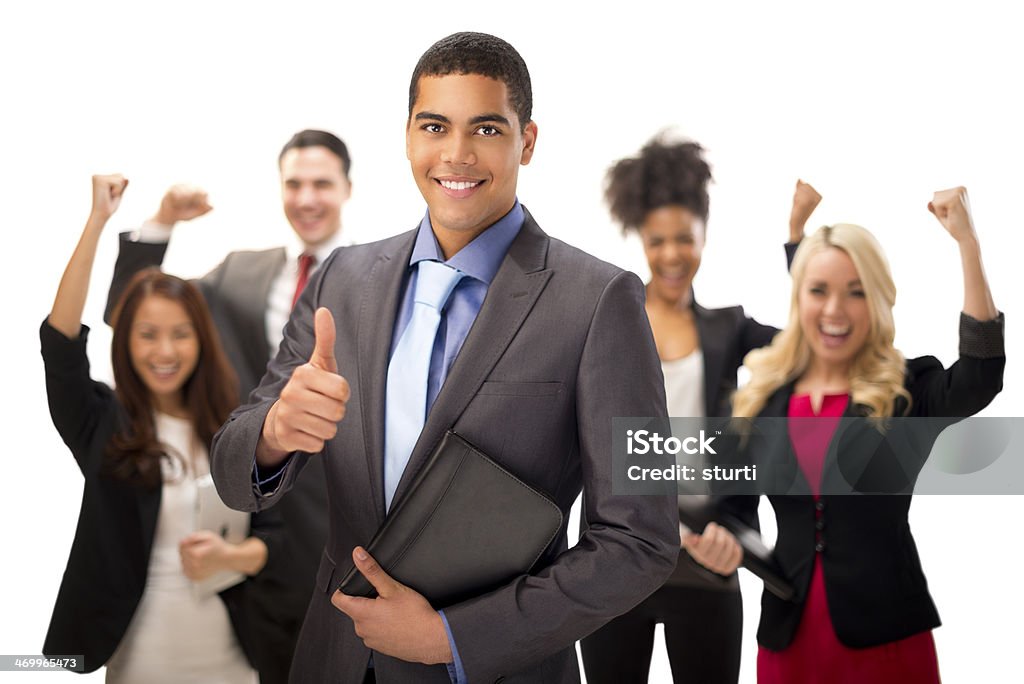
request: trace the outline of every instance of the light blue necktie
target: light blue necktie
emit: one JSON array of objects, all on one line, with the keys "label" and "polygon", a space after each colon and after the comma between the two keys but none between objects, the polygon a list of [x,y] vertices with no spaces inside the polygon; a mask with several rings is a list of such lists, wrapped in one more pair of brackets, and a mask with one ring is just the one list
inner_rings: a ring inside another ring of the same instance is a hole
[{"label": "light blue necktie", "polygon": [[437,261],[419,261],[412,315],[393,353],[388,369],[386,394],[384,480],[386,509],[390,509],[393,498],[412,451],[423,427],[426,418],[428,378],[431,358],[444,304],[464,274]]}]

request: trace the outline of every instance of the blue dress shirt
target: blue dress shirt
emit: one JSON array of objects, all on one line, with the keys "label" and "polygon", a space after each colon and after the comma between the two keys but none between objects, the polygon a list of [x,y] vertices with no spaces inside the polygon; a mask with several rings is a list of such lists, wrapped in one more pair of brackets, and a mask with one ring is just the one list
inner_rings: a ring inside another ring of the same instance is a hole
[{"label": "blue dress shirt", "polygon": [[[402,301],[393,330],[391,350],[392,355],[411,318],[419,261],[435,260],[446,264],[466,274],[452,292],[443,311],[431,357],[427,391],[427,413],[438,395],[450,368],[458,354],[480,310],[488,289],[502,262],[509,247],[523,225],[525,213],[517,200],[509,212],[449,259],[445,260],[432,229],[428,212],[421,221],[409,265],[409,272]],[[454,684],[465,684],[466,676],[449,624],[443,611],[439,611],[449,642],[454,662],[447,667]]]}]

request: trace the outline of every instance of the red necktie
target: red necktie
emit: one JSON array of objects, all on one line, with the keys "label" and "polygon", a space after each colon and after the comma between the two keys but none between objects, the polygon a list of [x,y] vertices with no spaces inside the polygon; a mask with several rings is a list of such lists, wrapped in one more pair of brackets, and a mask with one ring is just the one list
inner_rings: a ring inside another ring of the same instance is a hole
[{"label": "red necktie", "polygon": [[309,277],[310,272],[315,261],[315,255],[302,254],[299,258],[298,276],[292,304],[293,309],[306,285]]}]

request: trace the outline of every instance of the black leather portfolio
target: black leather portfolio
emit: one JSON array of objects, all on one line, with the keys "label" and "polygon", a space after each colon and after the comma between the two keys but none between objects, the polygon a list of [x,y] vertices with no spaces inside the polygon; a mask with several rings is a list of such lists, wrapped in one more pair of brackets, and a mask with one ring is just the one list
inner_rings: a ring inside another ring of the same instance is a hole
[{"label": "black leather portfolio", "polygon": [[758,531],[731,515],[721,512],[716,506],[712,497],[700,496],[680,496],[678,507],[681,522],[695,532],[700,533],[708,523],[714,521],[726,528],[736,537],[743,550],[743,558],[742,565],[764,581],[766,589],[781,599],[788,601],[793,597],[794,591],[792,584],[782,573],[772,555],[772,551],[764,544]]},{"label": "black leather portfolio", "polygon": [[[389,575],[425,596],[436,609],[491,591],[520,575],[528,573],[562,526],[562,514],[555,502],[527,485],[450,430],[442,439],[401,500],[395,506],[366,549]],[[353,565],[341,580],[340,591],[354,596],[374,597],[377,593]]]}]

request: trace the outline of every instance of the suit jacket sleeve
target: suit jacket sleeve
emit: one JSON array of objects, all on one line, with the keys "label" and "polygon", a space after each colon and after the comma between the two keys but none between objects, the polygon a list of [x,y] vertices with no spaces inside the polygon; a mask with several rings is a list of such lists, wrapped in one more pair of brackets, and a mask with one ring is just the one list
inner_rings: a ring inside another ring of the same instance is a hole
[{"label": "suit jacket sleeve", "polygon": [[[212,475],[222,500],[230,507],[245,511],[259,511],[274,503],[291,488],[311,454],[296,452],[290,456],[278,480],[279,484],[271,493],[261,493],[254,481],[253,465],[256,449],[266,416],[296,368],[309,360],[314,346],[315,338],[313,327],[314,311],[313,302],[317,301],[324,274],[328,272],[335,255],[333,253],[313,275],[293,311],[284,331],[284,338],[262,381],[249,397],[251,402],[236,409],[214,437],[210,452]],[[215,283],[219,269],[215,269],[201,281]]]},{"label": "suit jacket sleeve", "polygon": [[89,328],[83,324],[78,338],[69,339],[50,325],[47,319],[40,328],[41,351],[44,362],[48,403],[52,421],[62,439],[72,452],[83,474],[95,473],[99,470],[103,454],[92,446],[99,430],[109,429],[108,422],[117,405],[113,392],[107,385],[91,379],[89,363],[86,350]]},{"label": "suit jacket sleeve", "polygon": [[637,497],[612,494],[612,418],[616,416],[666,416],[663,380],[643,304],[643,287],[632,273],[620,273],[607,284],[595,310],[580,361],[576,392],[576,419],[579,441],[579,460],[584,492],[584,511],[589,527],[576,546],[562,553],[551,565],[532,575],[522,577],[496,591],[444,609],[469,681],[490,682],[552,656],[620,614],[626,612],[662,584],[673,569],[678,553],[676,494]]},{"label": "suit jacket sleeve", "polygon": [[1001,390],[1005,364],[1004,329],[1004,317],[1002,313],[990,321],[979,321],[961,312],[959,332],[960,342],[960,358],[946,370],[935,357],[923,357],[909,362],[907,384],[913,400],[911,416],[960,417],[973,415],[987,406]]},{"label": "suit jacket sleeve", "polygon": [[136,273],[148,267],[161,266],[169,243],[152,243],[132,241],[130,232],[124,232],[119,235],[119,250],[104,312],[104,321],[110,325],[113,312],[126,286]]}]

